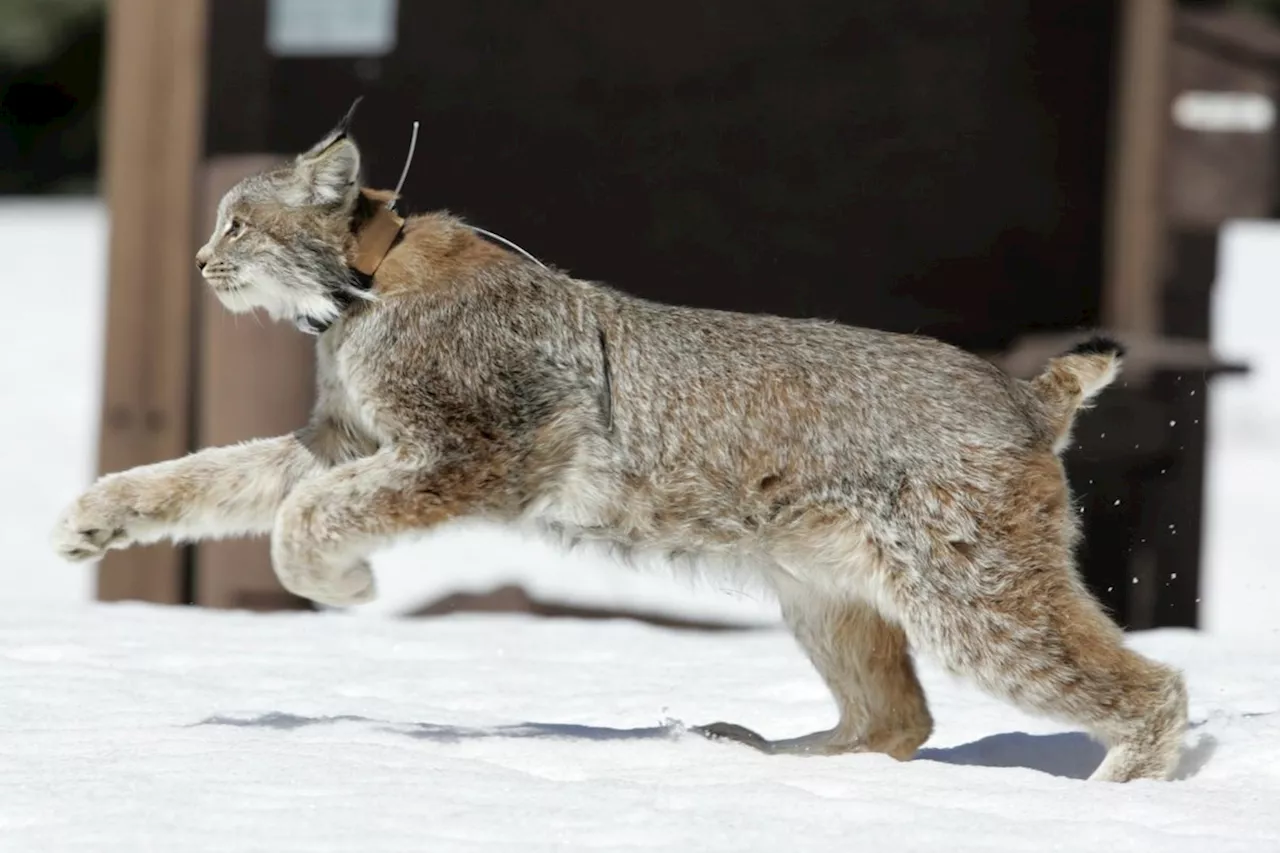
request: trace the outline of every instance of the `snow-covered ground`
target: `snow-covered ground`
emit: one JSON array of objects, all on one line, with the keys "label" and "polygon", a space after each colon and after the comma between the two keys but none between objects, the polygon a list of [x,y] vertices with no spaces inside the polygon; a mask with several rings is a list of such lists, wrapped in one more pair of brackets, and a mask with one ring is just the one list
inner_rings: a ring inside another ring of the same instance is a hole
[{"label": "snow-covered ground", "polygon": [[601,607],[730,625],[762,625],[780,622],[776,601],[756,590],[718,584],[715,572],[690,572],[655,558],[624,566],[610,556],[585,545],[569,553],[538,537],[486,523],[461,523],[397,545],[375,556],[372,561],[379,582],[379,600],[355,609],[357,614],[376,617],[403,613],[456,592],[483,593],[507,584],[518,584],[538,600],[579,607]]},{"label": "snow-covered ground", "polygon": [[939,727],[920,757],[902,765],[882,756],[776,757],[682,733],[681,726],[728,718],[777,737],[826,727],[834,720],[825,689],[788,637],[777,630],[714,634],[677,632],[630,623],[458,616],[435,620],[373,620],[326,614],[254,615],[119,605],[7,610],[0,627],[0,851],[105,851],[577,851],[1057,851],[1265,853],[1280,848],[1280,650],[1185,632],[1157,632],[1134,637],[1135,647],[1185,668],[1191,685],[1193,725],[1180,781],[1117,785],[1079,781],[1099,762],[1101,750],[1078,733],[1026,716],[926,668],[924,678]]}]

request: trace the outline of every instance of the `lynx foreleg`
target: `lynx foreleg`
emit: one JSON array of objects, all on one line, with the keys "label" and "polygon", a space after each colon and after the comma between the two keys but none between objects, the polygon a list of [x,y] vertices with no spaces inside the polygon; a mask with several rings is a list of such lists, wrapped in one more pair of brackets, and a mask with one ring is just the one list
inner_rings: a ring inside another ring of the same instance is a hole
[{"label": "lynx foreleg", "polygon": [[202,450],[181,458],[103,476],[66,509],[60,518],[52,535],[55,550],[66,559],[80,561],[100,558],[106,551],[168,539],[184,541],[268,532],[280,503],[297,483],[323,466],[297,434]]},{"label": "lynx foreleg", "polygon": [[336,467],[304,483],[289,496],[279,510],[272,535],[272,562],[278,578],[288,591],[320,603],[339,606],[368,602],[376,596],[374,578],[365,558],[375,549],[389,542],[398,534],[424,530],[478,508],[485,492],[484,466],[434,465],[424,458],[392,449],[385,449],[371,456]]}]

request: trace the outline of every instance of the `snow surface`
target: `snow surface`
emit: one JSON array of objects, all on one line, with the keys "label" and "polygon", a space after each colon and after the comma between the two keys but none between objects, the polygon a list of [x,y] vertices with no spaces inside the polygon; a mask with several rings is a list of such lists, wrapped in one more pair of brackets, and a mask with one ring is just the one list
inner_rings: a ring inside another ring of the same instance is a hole
[{"label": "snow surface", "polygon": [[626,608],[630,611],[721,624],[756,626],[780,623],[779,608],[773,598],[755,591],[721,583],[714,572],[690,572],[658,558],[638,560],[625,566],[603,550],[584,545],[569,551],[535,535],[483,522],[467,522],[453,524],[419,538],[409,539],[373,556],[371,561],[379,583],[379,599],[355,610],[368,617],[402,614],[456,592],[483,593],[506,584],[518,584],[536,599],[574,606]]},{"label": "snow surface", "polygon": [[128,605],[9,609],[0,632],[0,851],[483,851],[600,850],[731,851],[1133,851],[1251,853],[1280,850],[1280,652],[1232,639],[1168,631],[1133,636],[1135,647],[1187,669],[1195,723],[1181,781],[1118,785],[1080,781],[1100,760],[1101,750],[1078,733],[1019,713],[927,667],[923,675],[939,728],[918,759],[901,764],[882,756],[772,757],[680,732],[680,725],[729,719],[778,737],[828,726],[834,714],[824,688],[791,640],[779,630],[688,634],[631,623],[466,615],[432,620],[359,619],[339,614],[246,614]]}]

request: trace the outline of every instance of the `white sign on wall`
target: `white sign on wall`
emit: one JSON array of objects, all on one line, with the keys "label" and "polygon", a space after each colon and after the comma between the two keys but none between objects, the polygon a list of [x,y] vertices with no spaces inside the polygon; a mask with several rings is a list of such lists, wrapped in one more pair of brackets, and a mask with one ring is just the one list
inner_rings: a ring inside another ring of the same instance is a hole
[{"label": "white sign on wall", "polygon": [[289,57],[344,56],[360,57],[383,56],[395,48],[398,0],[269,0],[267,11],[267,46],[272,55]]},{"label": "white sign on wall", "polygon": [[1272,100],[1264,94],[1252,92],[1204,91],[1193,90],[1180,93],[1174,101],[1172,108],[1174,121],[1181,128],[1193,131],[1263,133],[1271,129],[1275,120],[1275,106]]}]

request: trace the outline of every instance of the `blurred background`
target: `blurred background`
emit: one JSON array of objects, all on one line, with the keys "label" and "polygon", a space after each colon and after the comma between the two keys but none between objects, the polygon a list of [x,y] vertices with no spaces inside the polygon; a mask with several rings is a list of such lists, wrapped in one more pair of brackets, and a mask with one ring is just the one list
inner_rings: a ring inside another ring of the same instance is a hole
[{"label": "blurred background", "polygon": [[[576,274],[669,302],[806,316],[939,336],[1027,376],[1084,330],[1107,328],[1131,345],[1125,380],[1082,420],[1067,461],[1086,530],[1081,571],[1127,629],[1181,626],[1275,638],[1276,573],[1268,536],[1280,473],[1280,339],[1275,335],[1280,241],[1276,98],[1280,91],[1280,0],[1180,3],[1164,0],[731,0],[592,3],[573,0],[489,0],[463,5],[387,0],[0,0],[0,278],[12,296],[0,336],[0,577],[8,601],[37,603],[127,599],[265,610],[305,608],[276,585],[261,541],[116,552],[98,568],[62,565],[45,545],[56,512],[97,474],[301,425],[311,401],[310,340],[289,329],[228,318],[205,293],[191,263],[220,193],[246,173],[310,145],[363,93],[355,129],[372,185],[394,185],[415,119],[423,128],[402,211],[447,208]],[[384,597],[359,613],[427,616],[475,608],[634,618],[706,628],[771,622],[771,602],[651,563],[638,573],[590,551],[569,555],[506,531],[462,524],[396,547],[376,560]]]}]

